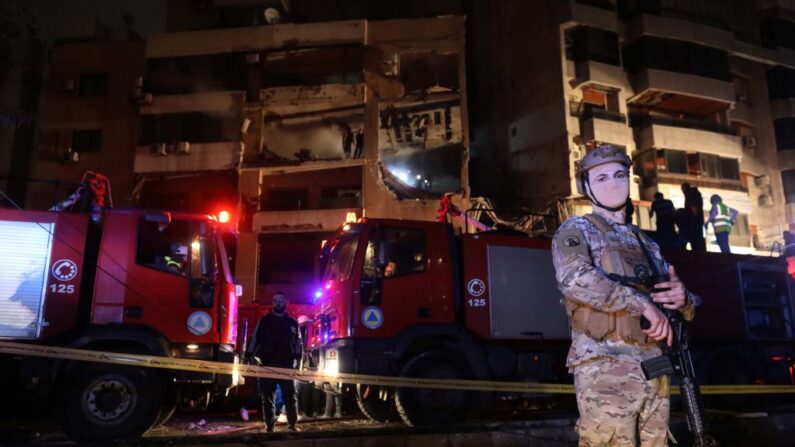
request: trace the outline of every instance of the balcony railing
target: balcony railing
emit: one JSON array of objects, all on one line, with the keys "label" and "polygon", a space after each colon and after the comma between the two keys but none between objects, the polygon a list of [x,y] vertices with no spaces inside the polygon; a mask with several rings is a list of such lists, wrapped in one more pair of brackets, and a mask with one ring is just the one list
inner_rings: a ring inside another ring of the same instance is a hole
[{"label": "balcony railing", "polygon": [[309,210],[346,209],[361,208],[361,198],[357,197],[343,197],[341,198],[324,198],[312,200],[313,199],[285,199],[265,200],[261,201],[260,207],[260,211],[286,211]]},{"label": "balcony railing", "polygon": [[626,124],[627,120],[626,115],[618,112],[612,111],[596,108],[589,108],[584,110],[580,115],[580,118],[584,120],[591,119],[597,119],[621,123]]},{"label": "balcony railing", "polygon": [[605,0],[574,0],[578,3],[589,6],[610,11],[616,11],[616,5],[615,1]]},{"label": "balcony railing", "polygon": [[656,125],[686,128],[698,130],[702,130],[731,135],[735,135],[733,131],[730,127],[714,123],[683,119],[679,119],[654,116],[647,116],[640,118],[631,117],[631,126],[644,128],[652,125]]}]

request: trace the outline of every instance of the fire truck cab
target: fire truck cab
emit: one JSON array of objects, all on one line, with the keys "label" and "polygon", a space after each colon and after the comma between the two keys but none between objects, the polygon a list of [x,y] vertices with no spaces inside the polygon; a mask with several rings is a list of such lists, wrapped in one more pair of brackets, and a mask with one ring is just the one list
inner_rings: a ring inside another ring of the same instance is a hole
[{"label": "fire truck cab", "polygon": [[[455,236],[447,223],[380,219],[345,225],[335,238],[326,244],[321,257],[325,270],[319,302],[319,314],[310,333],[309,348],[316,352],[319,368],[327,373],[355,373],[417,377],[560,381],[565,379],[564,357],[569,327],[559,302],[561,297],[556,285],[548,241],[520,235],[488,232]],[[408,424],[442,423],[457,419],[465,412],[471,396],[464,392],[436,392],[406,388],[396,390],[393,405],[391,396],[381,390],[358,387],[357,400],[363,412],[374,419],[386,420],[396,409]]]},{"label": "fire truck cab", "polygon": [[[237,302],[241,287],[235,285],[229,263],[229,231],[210,216],[139,210],[107,210],[100,225],[87,214],[0,209],[0,245],[4,251],[0,259],[0,339],[85,349],[233,362],[237,330]],[[135,436],[168,419],[179,403],[204,402],[210,394],[234,385],[231,376],[41,358],[0,356],[0,370],[9,392],[23,398],[32,397],[55,409],[66,432],[75,439],[92,440]]]}]

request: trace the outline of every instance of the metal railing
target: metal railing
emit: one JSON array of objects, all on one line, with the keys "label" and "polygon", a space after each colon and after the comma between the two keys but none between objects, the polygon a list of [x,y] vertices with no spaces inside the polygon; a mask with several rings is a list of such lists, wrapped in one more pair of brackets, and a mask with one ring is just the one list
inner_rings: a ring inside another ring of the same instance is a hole
[{"label": "metal railing", "polygon": [[693,120],[671,118],[655,116],[647,116],[642,118],[632,118],[631,123],[632,127],[648,127],[651,125],[655,125],[693,129],[720,133],[734,135],[734,131],[730,127],[715,123],[705,122]]},{"label": "metal railing", "polygon": [[579,117],[582,119],[597,119],[621,123],[626,124],[627,120],[626,115],[618,112],[610,111],[604,109],[594,108],[588,108],[583,110]]}]

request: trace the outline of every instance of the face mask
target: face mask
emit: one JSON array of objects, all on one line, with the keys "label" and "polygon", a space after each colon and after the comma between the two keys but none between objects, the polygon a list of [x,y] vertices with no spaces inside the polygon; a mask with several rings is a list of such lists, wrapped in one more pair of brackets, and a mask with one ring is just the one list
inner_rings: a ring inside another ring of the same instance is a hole
[{"label": "face mask", "polygon": [[588,178],[589,194],[596,205],[600,204],[607,208],[618,208],[623,206],[626,202],[629,196],[629,176],[625,167],[618,163],[609,163],[607,164],[595,167],[588,172]]}]

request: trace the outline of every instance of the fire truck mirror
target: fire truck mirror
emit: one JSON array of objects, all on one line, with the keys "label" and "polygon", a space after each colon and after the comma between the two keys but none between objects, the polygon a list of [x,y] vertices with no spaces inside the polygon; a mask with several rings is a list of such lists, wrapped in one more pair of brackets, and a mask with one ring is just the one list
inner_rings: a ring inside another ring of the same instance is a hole
[{"label": "fire truck mirror", "polygon": [[155,212],[145,213],[144,220],[148,222],[153,222],[163,225],[161,226],[166,226],[171,223],[171,214],[168,212],[161,212],[159,213]]},{"label": "fire truck mirror", "polygon": [[191,276],[195,278],[214,278],[217,271],[217,266],[215,252],[215,247],[212,240],[208,238],[200,238],[194,240],[191,244]]}]

